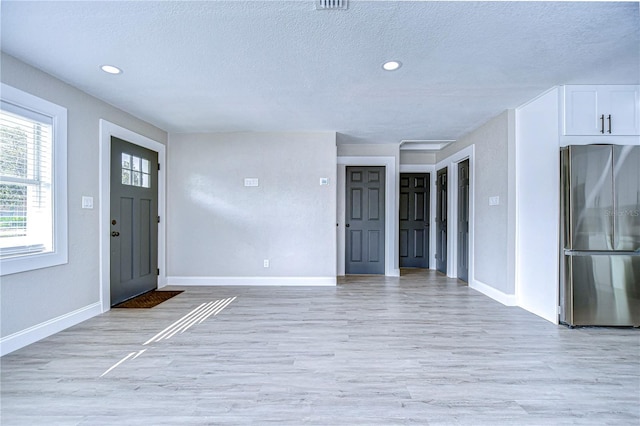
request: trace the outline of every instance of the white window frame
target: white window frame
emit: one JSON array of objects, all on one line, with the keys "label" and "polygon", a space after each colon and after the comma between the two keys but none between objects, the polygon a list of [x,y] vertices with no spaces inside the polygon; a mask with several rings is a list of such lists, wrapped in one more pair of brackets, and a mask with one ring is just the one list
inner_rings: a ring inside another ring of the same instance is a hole
[{"label": "white window frame", "polygon": [[2,83],[0,89],[0,97],[3,101],[24,109],[33,111],[52,118],[52,125],[53,173],[52,180],[53,224],[53,250],[45,253],[32,253],[0,260],[0,276],[29,271],[68,263],[68,222],[67,199],[67,112],[66,108],[60,106],[10,86]]}]

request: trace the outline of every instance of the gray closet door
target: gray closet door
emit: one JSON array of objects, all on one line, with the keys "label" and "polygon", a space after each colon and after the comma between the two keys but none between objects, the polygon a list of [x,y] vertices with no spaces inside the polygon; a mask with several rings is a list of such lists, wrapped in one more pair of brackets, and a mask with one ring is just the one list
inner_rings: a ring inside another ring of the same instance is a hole
[{"label": "gray closet door", "polygon": [[346,252],[345,273],[350,274],[385,274],[385,259],[384,255],[385,243],[385,167],[347,167],[346,192]]},{"label": "gray closet door", "polygon": [[399,212],[400,246],[399,251],[400,267],[429,268],[429,173],[401,173],[400,178],[400,208]]},{"label": "gray closet door", "polygon": [[469,161],[468,159],[458,163],[458,231],[457,264],[458,278],[466,282],[468,281],[469,257],[469,184],[470,180],[469,171]]},{"label": "gray closet door", "polygon": [[447,168],[437,171],[437,196],[436,227],[437,236],[436,241],[436,269],[446,275],[447,269]]},{"label": "gray closet door", "polygon": [[143,293],[157,288],[158,218],[158,153],[116,138],[111,138],[111,225],[110,250],[111,302],[112,306]]}]

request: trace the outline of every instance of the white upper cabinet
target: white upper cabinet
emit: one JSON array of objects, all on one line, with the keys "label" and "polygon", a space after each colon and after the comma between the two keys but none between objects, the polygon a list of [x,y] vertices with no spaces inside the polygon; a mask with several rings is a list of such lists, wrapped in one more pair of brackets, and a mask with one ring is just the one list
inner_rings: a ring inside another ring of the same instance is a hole
[{"label": "white upper cabinet", "polygon": [[594,136],[598,135],[613,136],[627,136],[640,135],[640,86],[636,85],[569,85],[564,87],[564,135],[573,136]]}]

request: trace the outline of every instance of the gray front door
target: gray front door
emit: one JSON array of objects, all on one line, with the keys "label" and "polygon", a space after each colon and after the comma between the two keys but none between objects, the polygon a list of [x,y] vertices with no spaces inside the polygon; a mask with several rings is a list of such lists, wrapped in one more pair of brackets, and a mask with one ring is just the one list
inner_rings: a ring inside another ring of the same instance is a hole
[{"label": "gray front door", "polygon": [[469,257],[469,184],[470,180],[469,171],[469,161],[468,159],[458,163],[458,243],[457,264],[458,278],[466,282],[468,281]]},{"label": "gray front door", "polygon": [[350,274],[385,274],[385,259],[384,255],[385,237],[385,167],[346,167],[346,194],[346,252],[345,273]]},{"label": "gray front door", "polygon": [[157,288],[158,218],[158,153],[113,137],[111,137],[111,193],[110,200],[111,224],[110,231],[111,237],[110,252],[111,302],[112,306],[128,299]]},{"label": "gray front door", "polygon": [[399,212],[400,220],[400,248],[399,253],[400,267],[429,268],[429,173],[401,173],[400,178],[400,208]]},{"label": "gray front door", "polygon": [[436,242],[436,269],[441,272],[446,274],[447,270],[447,169],[443,168],[437,172],[437,197],[436,228],[437,235]]}]

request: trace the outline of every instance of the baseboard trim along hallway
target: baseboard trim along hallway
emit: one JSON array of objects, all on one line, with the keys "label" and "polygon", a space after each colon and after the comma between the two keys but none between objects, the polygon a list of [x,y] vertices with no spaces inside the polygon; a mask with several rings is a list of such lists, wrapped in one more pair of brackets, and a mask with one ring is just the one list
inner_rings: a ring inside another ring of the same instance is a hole
[{"label": "baseboard trim along hallway", "polygon": [[517,300],[516,295],[512,294],[507,294],[500,291],[478,280],[475,279],[468,285],[473,289],[501,303],[506,306],[517,306]]},{"label": "baseboard trim along hallway", "polygon": [[167,276],[167,285],[196,286],[335,286],[337,283],[337,277],[191,277]]},{"label": "baseboard trim along hallway", "polygon": [[3,356],[68,328],[78,324],[102,313],[101,302],[95,303],[61,316],[52,319],[12,334],[0,339],[0,356]]}]

